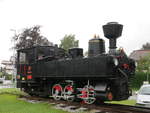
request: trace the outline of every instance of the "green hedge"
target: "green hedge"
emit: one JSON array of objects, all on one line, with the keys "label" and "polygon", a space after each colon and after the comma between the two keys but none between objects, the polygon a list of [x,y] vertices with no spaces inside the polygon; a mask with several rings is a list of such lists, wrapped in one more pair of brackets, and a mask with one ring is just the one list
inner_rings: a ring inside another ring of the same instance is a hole
[{"label": "green hedge", "polygon": [[136,72],[134,78],[132,78],[131,83],[132,90],[133,89],[139,89],[140,87],[140,86],[144,83],[142,82],[147,80],[147,75],[149,75],[148,79],[149,79],[150,82],[150,73]]}]

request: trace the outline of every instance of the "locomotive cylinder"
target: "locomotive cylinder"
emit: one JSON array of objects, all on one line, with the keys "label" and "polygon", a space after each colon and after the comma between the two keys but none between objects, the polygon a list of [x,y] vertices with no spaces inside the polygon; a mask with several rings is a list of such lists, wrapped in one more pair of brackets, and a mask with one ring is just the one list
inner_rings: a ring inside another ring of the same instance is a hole
[{"label": "locomotive cylinder", "polygon": [[117,47],[116,46],[116,39],[121,36],[123,27],[123,25],[119,24],[116,22],[110,22],[105,25],[103,25],[103,28],[104,36],[109,39],[109,46],[110,50],[109,51],[110,53],[114,53],[115,52]]}]

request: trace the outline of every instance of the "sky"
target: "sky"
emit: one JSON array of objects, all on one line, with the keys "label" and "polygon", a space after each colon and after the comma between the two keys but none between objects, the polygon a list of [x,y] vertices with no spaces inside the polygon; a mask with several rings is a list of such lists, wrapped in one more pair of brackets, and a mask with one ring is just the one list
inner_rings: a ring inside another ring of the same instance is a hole
[{"label": "sky", "polygon": [[11,37],[13,36],[15,32],[18,33],[24,28],[31,27],[35,25],[40,25],[42,26],[41,30],[41,34],[47,38],[47,39],[55,44],[60,44],[60,40],[67,34],[75,34],[77,40],[79,40],[79,47],[83,48],[86,52],[88,49],[88,41],[96,34],[105,40],[106,48],[108,48],[108,39],[105,38],[103,34],[102,26],[109,22],[113,22],[114,21],[124,25],[122,36],[118,38],[117,43],[117,47],[123,47],[125,51],[128,55],[134,50],[140,49],[145,42],[150,42],[150,5],[149,7],[150,1],[148,0],[0,0],[0,60],[8,60],[13,55],[13,51],[9,49],[14,45],[11,41]]}]

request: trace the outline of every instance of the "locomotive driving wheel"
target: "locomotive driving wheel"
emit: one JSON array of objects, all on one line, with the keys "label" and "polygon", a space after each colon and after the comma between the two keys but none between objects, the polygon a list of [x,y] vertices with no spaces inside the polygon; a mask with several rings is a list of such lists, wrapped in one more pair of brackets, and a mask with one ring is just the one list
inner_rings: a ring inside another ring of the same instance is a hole
[{"label": "locomotive driving wheel", "polygon": [[81,92],[82,96],[81,94],[81,98],[82,98],[84,103],[89,104],[93,104],[95,101],[96,100],[95,95],[94,87],[90,85],[85,85],[87,86],[84,86],[83,90]]},{"label": "locomotive driving wheel", "polygon": [[76,96],[72,93],[74,93],[74,89],[72,85],[66,85],[64,89],[64,99],[68,101],[74,101],[75,97]]},{"label": "locomotive driving wheel", "polygon": [[52,88],[52,97],[56,100],[60,100],[62,97],[62,91],[63,93],[62,88],[63,87],[59,84],[55,84]]}]

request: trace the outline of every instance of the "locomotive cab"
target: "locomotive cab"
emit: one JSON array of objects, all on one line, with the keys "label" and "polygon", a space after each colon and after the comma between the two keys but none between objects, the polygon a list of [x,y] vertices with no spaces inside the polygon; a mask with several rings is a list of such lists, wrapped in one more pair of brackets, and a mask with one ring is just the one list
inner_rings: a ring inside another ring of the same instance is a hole
[{"label": "locomotive cab", "polygon": [[18,53],[17,58],[17,64],[31,64],[35,62],[40,59],[42,59],[45,55],[46,57],[47,53],[45,49],[44,51],[45,48],[39,47],[31,47],[33,48],[22,49],[18,50],[17,55]]},{"label": "locomotive cab", "polygon": [[49,61],[64,57],[65,56],[65,52],[64,50],[59,48],[56,46],[35,46],[35,47],[23,49],[18,50],[17,53],[17,78],[16,76],[17,80],[17,87],[21,87],[21,84],[25,83],[31,81],[29,82],[33,81],[34,77],[34,75],[32,73],[34,66],[37,62],[42,62]]},{"label": "locomotive cab", "polygon": [[17,64],[30,64],[34,62],[35,62],[35,58],[34,49],[32,48],[28,48],[30,49],[24,49],[18,50],[17,55],[18,53],[17,58]]},{"label": "locomotive cab", "polygon": [[51,60],[65,57],[65,50],[62,49],[57,47],[58,46],[38,46],[34,47],[25,49],[21,49],[17,51],[17,64],[31,64],[37,62],[37,61],[46,59]]},{"label": "locomotive cab", "polygon": [[33,48],[30,48],[26,49],[21,49],[17,51],[17,77],[16,75],[17,83],[17,87],[20,88],[26,87],[26,84],[27,80],[32,80],[32,69],[31,64],[35,62],[35,55],[36,57],[35,53],[35,49]]}]

